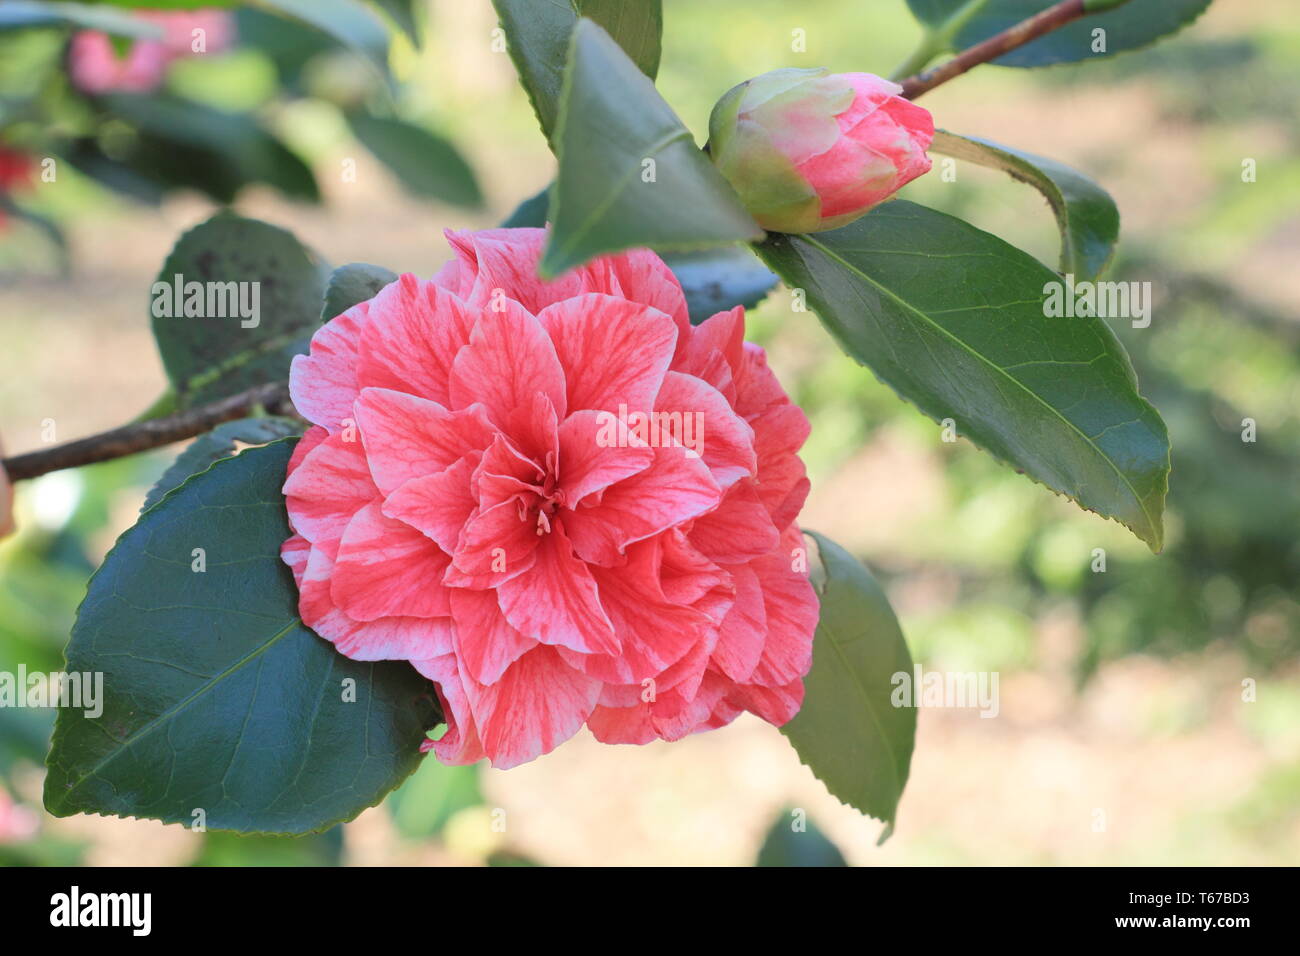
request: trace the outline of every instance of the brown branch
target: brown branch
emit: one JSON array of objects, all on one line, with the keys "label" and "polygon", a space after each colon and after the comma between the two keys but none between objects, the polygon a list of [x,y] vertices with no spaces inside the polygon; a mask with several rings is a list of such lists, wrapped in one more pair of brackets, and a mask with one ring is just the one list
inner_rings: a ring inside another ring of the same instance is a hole
[{"label": "brown branch", "polygon": [[1056,4],[992,37],[963,51],[951,59],[938,66],[902,80],[904,98],[913,99],[983,63],[991,61],[1089,13],[1085,6],[1085,0],[1062,0]]},{"label": "brown branch", "polygon": [[243,417],[259,409],[278,414],[295,414],[286,382],[257,386],[235,395],[164,417],[137,422],[69,443],[0,460],[0,464],[11,481],[33,478],[53,471],[100,462],[152,449],[196,436],[222,423]]}]

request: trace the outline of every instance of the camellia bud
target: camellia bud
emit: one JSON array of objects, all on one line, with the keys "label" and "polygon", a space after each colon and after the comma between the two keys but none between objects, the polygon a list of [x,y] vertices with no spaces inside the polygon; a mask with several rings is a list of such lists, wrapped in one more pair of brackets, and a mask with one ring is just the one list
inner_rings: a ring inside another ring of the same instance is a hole
[{"label": "camellia bud", "polygon": [[823,69],[777,69],[734,87],[717,102],[710,117],[709,151],[713,162],[736,190],[754,219],[767,231],[806,233],[834,229],[853,221],[932,167],[926,152],[934,136],[932,114],[898,95],[900,85],[867,73],[832,74]]}]

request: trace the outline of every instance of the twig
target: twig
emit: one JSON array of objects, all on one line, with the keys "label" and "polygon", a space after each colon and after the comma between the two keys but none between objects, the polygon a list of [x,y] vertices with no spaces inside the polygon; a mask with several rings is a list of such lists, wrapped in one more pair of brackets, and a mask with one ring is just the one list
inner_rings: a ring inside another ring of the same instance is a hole
[{"label": "twig", "polygon": [[[908,99],[914,99],[976,66],[993,60],[1050,32],[1093,12],[1086,0],[1060,0],[1062,1],[984,41],[965,50],[938,66],[902,80],[903,96]],[[1110,4],[1108,8],[1120,4]]]},{"label": "twig", "polygon": [[198,435],[224,422],[244,417],[260,409],[279,414],[294,414],[287,383],[280,382],[256,386],[238,394],[161,418],[136,422],[69,443],[4,459],[0,462],[11,481],[33,478],[53,471],[100,462],[156,448]]}]

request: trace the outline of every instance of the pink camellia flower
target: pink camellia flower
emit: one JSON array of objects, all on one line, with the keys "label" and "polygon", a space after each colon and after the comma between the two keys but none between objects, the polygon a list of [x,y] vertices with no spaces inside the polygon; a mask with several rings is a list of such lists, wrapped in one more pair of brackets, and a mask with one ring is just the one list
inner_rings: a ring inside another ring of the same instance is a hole
[{"label": "pink camellia flower", "polygon": [[408,275],[324,325],[292,367],[290,386],[297,409],[315,424],[294,449],[284,490],[294,533],[282,550],[299,584],[302,619],[351,659],[406,659],[437,685],[448,728],[427,746],[444,762],[514,766],[553,749],[585,725],[605,743],[644,743],[722,726],[747,710],[779,726],[800,709],[818,609],[795,520],[809,488],[798,453],[810,426],[767,367],[762,349],[744,343],[741,307],[691,327],[681,287],[660,259],[646,250],[601,258],[547,283],[535,277],[545,230],[503,229],[448,234],[457,257],[428,282]]},{"label": "pink camellia flower", "polygon": [[[216,10],[177,11],[145,10],[135,13],[139,18],[158,25],[163,31],[162,39],[140,39],[133,42],[125,57],[120,57],[108,35],[97,31],[80,31],[73,36],[69,50],[69,69],[74,85],[88,93],[99,94],[111,91],[132,92],[150,92],[160,85],[169,64],[176,59],[198,52],[213,53],[222,51],[233,42],[234,22],[228,11]],[[202,49],[195,50],[201,38]]]},{"label": "pink camellia flower", "polygon": [[926,152],[935,134],[932,114],[898,95],[902,86],[868,73],[831,74],[824,69],[778,69],[734,87],[716,103],[710,119],[709,152],[714,163],[736,190],[756,221],[767,230],[791,233],[816,232],[847,225],[932,167]]}]

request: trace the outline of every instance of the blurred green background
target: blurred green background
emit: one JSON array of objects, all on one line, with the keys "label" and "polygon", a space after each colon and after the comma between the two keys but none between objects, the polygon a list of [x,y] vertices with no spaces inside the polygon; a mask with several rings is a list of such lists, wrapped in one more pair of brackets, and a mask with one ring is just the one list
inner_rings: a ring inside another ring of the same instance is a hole
[{"label": "blurred green background", "polygon": [[[983,67],[924,98],[938,125],[1060,159],[1092,175],[1116,197],[1124,218],[1120,251],[1106,278],[1153,283],[1157,300],[1150,329],[1114,324],[1135,362],[1142,390],[1167,420],[1174,449],[1166,551],[1155,557],[1121,527],[1078,509],[940,430],[838,351],[810,313],[794,311],[783,289],[750,313],[749,336],[768,348],[773,368],[814,422],[806,454],[814,488],[801,523],[836,537],[882,576],[917,661],[927,669],[999,671],[1002,712],[990,721],[971,711],[921,710],[914,765],[893,838],[877,849],[879,825],[830,799],[776,731],[752,718],[678,744],[609,748],[583,734],[551,755],[510,772],[441,767],[430,761],[384,805],[329,834],[297,840],[204,835],[142,821],[49,818],[39,810],[40,768],[52,719],[48,713],[0,708],[0,862],[278,864],[315,863],[744,863],[776,861],[881,864],[1294,864],[1300,861],[1300,291],[1300,25],[1288,0],[1218,1],[1195,26],[1153,48],[1102,62],[1032,71]],[[167,75],[167,91],[254,116],[314,170],[323,202],[308,203],[261,184],[240,191],[235,208],[290,229],[334,264],[360,260],[430,276],[449,255],[441,229],[491,226],[550,180],[554,166],[507,56],[493,48],[495,17],[487,0],[437,0],[426,5],[421,50],[398,38],[390,55],[400,112],[453,141],[475,170],[487,207],[474,212],[413,197],[353,140],[341,106],[376,94],[372,75],[328,41],[286,73],[286,59],[248,46],[176,62]],[[170,191],[157,206],[131,202],[64,164],[55,183],[35,183],[19,198],[66,233],[68,265],[41,225],[10,219],[0,236],[0,435],[11,453],[113,427],[145,409],[164,387],[148,328],[147,289],[177,234],[210,214],[213,201],[191,190]],[[702,140],[713,101],[735,82],[782,65],[890,73],[920,36],[901,0],[721,0],[707,4],[667,0],[661,92]],[[17,494],[18,535],[0,544],[0,669],[55,670],[88,575],[136,513],[145,491],[176,449],[23,483]],[[1058,236],[1039,195],[997,174],[961,163],[951,183],[934,173],[906,188],[906,197],[963,217],[1054,264]],[[41,63],[57,65],[62,39],[45,33],[4,40],[0,93],[15,96]],[[791,809],[811,825],[790,839]],[[1243,160],[1255,160],[1257,181],[1242,182]],[[1257,441],[1241,441],[1245,418],[1256,422]],[[793,30],[804,30],[806,53],[792,50]],[[1105,573],[1093,572],[1095,549],[1105,549]]]}]

